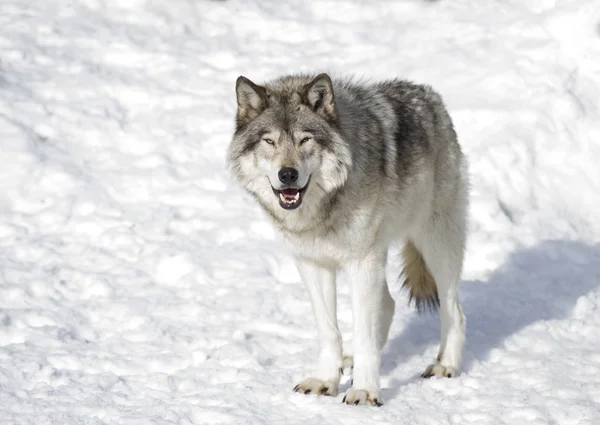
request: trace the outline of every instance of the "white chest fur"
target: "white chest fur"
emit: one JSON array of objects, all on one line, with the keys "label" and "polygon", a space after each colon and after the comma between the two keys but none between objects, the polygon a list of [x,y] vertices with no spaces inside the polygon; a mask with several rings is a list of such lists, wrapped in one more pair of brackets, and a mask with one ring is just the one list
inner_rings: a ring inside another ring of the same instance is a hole
[{"label": "white chest fur", "polygon": [[313,260],[319,263],[330,264],[338,266],[353,257],[359,256],[368,250],[381,238],[380,231],[383,218],[383,213],[370,208],[368,209],[360,209],[340,215],[331,228],[325,231],[319,227],[301,232],[289,233],[284,231],[284,239],[288,248],[294,255]]}]

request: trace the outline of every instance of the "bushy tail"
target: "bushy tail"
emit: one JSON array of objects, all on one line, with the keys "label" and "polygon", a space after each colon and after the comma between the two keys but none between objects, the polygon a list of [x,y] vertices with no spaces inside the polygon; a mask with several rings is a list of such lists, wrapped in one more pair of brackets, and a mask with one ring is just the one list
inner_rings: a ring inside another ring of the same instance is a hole
[{"label": "bushy tail", "polygon": [[402,251],[404,267],[403,272],[403,281],[402,286],[409,291],[409,303],[414,300],[417,310],[420,314],[425,310],[434,311],[438,309],[439,305],[439,300],[436,282],[434,278],[429,270],[421,253],[411,241],[408,240]]}]

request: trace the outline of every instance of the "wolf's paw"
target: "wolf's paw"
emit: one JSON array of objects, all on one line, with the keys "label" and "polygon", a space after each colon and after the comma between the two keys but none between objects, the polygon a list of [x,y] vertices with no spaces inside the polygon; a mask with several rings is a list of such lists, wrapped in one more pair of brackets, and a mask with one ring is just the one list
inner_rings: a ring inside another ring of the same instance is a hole
[{"label": "wolf's paw", "polygon": [[336,396],[338,392],[338,385],[331,381],[325,381],[320,379],[314,378],[307,378],[300,383],[294,387],[293,391],[296,392],[306,394],[306,395],[313,394],[325,396]]},{"label": "wolf's paw", "polygon": [[425,378],[430,378],[434,376],[439,377],[445,377],[449,378],[458,377],[459,373],[458,369],[453,367],[447,367],[443,366],[439,363],[434,363],[436,364],[429,365],[420,377]]},{"label": "wolf's paw", "polygon": [[345,355],[343,358],[342,366],[340,369],[340,374],[347,375],[348,375],[352,374],[353,368],[353,356]]},{"label": "wolf's paw", "polygon": [[380,391],[370,391],[359,389],[351,388],[347,390],[342,402],[348,405],[363,405],[367,404],[378,407],[383,405],[383,400]]}]

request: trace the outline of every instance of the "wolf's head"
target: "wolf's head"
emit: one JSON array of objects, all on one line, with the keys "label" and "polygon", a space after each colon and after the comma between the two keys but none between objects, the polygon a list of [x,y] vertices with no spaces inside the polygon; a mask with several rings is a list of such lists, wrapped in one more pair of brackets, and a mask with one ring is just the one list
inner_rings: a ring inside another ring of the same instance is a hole
[{"label": "wolf's head", "polygon": [[310,200],[315,202],[339,188],[345,183],[352,160],[348,146],[338,131],[338,114],[332,82],[327,74],[321,74],[313,78],[305,76],[294,76],[284,77],[262,86],[257,85],[241,75],[236,81],[237,109],[236,131],[228,150],[228,165],[235,178],[267,208],[274,213],[284,210],[294,210]]}]

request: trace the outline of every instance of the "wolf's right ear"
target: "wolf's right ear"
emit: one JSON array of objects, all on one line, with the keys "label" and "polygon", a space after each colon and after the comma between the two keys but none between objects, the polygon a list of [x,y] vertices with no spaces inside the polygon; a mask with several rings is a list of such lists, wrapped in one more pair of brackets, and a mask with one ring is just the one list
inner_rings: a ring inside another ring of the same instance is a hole
[{"label": "wolf's right ear", "polygon": [[267,93],[265,88],[255,84],[244,76],[239,76],[236,82],[236,92],[238,108],[237,115],[237,121],[238,127],[246,124],[260,114],[267,106]]}]

